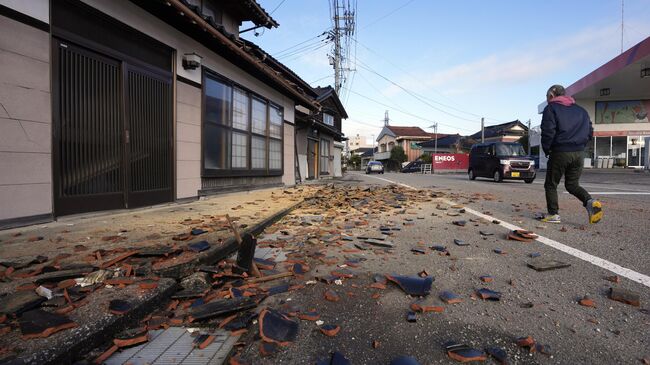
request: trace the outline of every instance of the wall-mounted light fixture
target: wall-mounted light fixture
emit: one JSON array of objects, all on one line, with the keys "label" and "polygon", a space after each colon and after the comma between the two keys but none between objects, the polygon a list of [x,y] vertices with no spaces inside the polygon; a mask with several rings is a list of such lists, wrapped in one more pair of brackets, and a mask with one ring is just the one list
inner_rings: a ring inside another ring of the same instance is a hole
[{"label": "wall-mounted light fixture", "polygon": [[643,78],[650,77],[650,68],[645,68],[641,69],[640,77]]},{"label": "wall-mounted light fixture", "polygon": [[610,94],[610,88],[604,88],[600,89],[600,96],[609,96]]},{"label": "wall-mounted light fixture", "polygon": [[184,69],[189,70],[193,70],[198,68],[201,64],[202,57],[199,55],[195,53],[187,53],[183,55],[182,61],[182,65]]}]

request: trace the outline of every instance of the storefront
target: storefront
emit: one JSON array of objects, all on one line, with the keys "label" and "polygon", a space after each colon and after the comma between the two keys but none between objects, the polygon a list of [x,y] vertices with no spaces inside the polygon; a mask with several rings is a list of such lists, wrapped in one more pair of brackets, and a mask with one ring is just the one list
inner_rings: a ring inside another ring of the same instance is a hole
[{"label": "storefront", "polygon": [[[626,167],[631,168],[648,167],[646,138],[650,136],[650,59],[650,36],[644,40],[566,88],[567,94],[575,98],[576,103],[586,109],[593,124],[594,138],[587,147],[585,157],[585,167],[604,168]],[[533,134],[530,145],[539,145],[539,138],[535,139]],[[546,101],[538,106],[540,114],[546,105]],[[545,165],[543,160],[541,166]]]}]

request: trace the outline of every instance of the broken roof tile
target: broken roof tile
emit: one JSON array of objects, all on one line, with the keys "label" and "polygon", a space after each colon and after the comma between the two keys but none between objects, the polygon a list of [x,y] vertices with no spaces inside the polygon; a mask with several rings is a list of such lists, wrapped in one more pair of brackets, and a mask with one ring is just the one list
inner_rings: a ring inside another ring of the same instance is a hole
[{"label": "broken roof tile", "polygon": [[225,314],[246,310],[257,306],[256,298],[248,297],[240,297],[242,298],[222,299],[213,301],[191,308],[190,311],[191,321],[203,320]]},{"label": "broken roof tile", "polygon": [[210,248],[210,244],[206,241],[203,241],[205,240],[193,243],[187,245],[187,248],[191,251],[197,253],[204,251]]},{"label": "broken roof tile", "polygon": [[329,324],[325,324],[320,327],[320,332],[329,337],[333,337],[337,335],[340,331],[341,327],[337,325]]},{"label": "broken roof tile", "polygon": [[466,345],[453,342],[448,342],[450,343],[445,344],[447,355],[452,359],[459,362],[482,361],[487,360],[487,354],[483,351],[478,349],[472,348]]},{"label": "broken roof tile", "polygon": [[458,295],[450,291],[443,291],[439,293],[439,297],[442,301],[448,304],[453,304],[460,303],[464,300]]},{"label": "broken roof tile", "polygon": [[330,289],[329,289],[324,292],[324,296],[326,300],[333,302],[337,302],[340,300],[340,296],[334,291]]},{"label": "broken roof tile", "polygon": [[264,308],[259,315],[259,331],[260,335],[265,342],[275,343],[281,346],[287,346],[296,339],[299,327],[298,322],[291,320],[286,316],[272,309]]},{"label": "broken roof tile", "polygon": [[641,306],[640,305],[640,296],[636,293],[629,290],[618,288],[611,287],[608,296],[611,299],[617,301],[637,307]]},{"label": "broken roof tile", "polygon": [[398,285],[403,291],[410,295],[419,296],[427,296],[430,292],[433,280],[433,277],[428,277],[422,278],[418,276],[386,275],[386,278],[391,281]]},{"label": "broken roof tile", "polygon": [[495,301],[499,301],[501,297],[501,293],[486,288],[483,288],[476,290],[477,295],[482,299],[484,300]]},{"label": "broken roof tile", "polygon": [[506,351],[501,348],[497,347],[488,347],[487,349],[486,347],[486,352],[498,363],[502,365],[504,365],[508,364],[507,355]]},{"label": "broken roof tile", "polygon": [[23,339],[42,338],[47,337],[57,332],[67,329],[77,327],[77,324],[66,316],[53,313],[50,313],[40,309],[36,309],[24,313],[19,320],[19,325],[22,336]]},{"label": "broken roof tile", "polygon": [[316,365],[350,365],[352,364],[344,355],[339,352],[334,352],[330,354],[330,356],[324,359],[319,360]]},{"label": "broken roof tile", "polygon": [[516,338],[516,342],[517,346],[521,347],[528,348],[531,353],[536,351],[535,343],[536,343],[533,337],[529,336],[525,337],[521,337],[517,339]]},{"label": "broken roof tile", "polygon": [[558,260],[542,258],[535,258],[527,262],[527,266],[537,271],[546,271],[564,268],[570,267],[572,265]]},{"label": "broken roof tile", "polygon": [[109,306],[108,308],[110,313],[117,315],[121,315],[127,313],[131,308],[131,304],[125,300],[118,299],[114,299],[109,302]]},{"label": "broken roof tile", "polygon": [[390,365],[420,365],[420,364],[415,357],[409,356],[400,356],[391,360]]}]

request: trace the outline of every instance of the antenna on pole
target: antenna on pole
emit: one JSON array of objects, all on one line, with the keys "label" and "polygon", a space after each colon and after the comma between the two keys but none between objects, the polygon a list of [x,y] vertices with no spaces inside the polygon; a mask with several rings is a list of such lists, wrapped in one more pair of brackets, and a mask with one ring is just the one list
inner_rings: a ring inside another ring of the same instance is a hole
[{"label": "antenna on pole", "polygon": [[623,53],[624,49],[624,0],[621,0],[621,54]]}]

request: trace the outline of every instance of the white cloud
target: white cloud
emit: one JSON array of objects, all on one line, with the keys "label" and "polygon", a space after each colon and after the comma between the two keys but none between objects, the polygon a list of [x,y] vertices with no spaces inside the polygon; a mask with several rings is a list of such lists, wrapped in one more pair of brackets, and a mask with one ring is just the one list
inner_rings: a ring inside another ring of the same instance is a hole
[{"label": "white cloud", "polygon": [[[432,89],[442,90],[446,95],[459,94],[486,88],[491,89],[498,87],[509,86],[535,79],[547,77],[568,68],[600,61],[605,62],[615,56],[620,43],[620,29],[617,24],[605,27],[584,29],[577,33],[548,41],[535,43],[518,49],[510,49],[502,52],[491,54],[479,59],[434,72],[421,71],[413,73],[420,75],[417,80],[404,78],[398,83],[408,89],[420,92]],[[386,89],[386,95],[394,95],[402,91],[397,86],[392,85]],[[644,24],[636,24],[634,28],[647,29],[650,34],[650,27]]]}]

